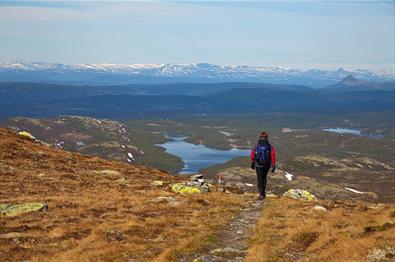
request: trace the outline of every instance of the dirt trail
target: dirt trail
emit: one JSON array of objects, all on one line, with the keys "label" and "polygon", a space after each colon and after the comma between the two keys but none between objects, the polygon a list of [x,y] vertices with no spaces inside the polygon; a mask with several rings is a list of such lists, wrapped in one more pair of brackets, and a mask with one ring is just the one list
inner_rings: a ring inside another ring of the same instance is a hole
[{"label": "dirt trail", "polygon": [[222,231],[217,234],[215,240],[210,243],[203,245],[199,252],[185,256],[179,259],[179,261],[187,262],[195,261],[204,262],[219,261],[217,262],[228,261],[242,261],[249,246],[249,242],[252,234],[252,230],[261,214],[261,211],[264,205],[264,201],[252,200],[248,202],[247,207],[241,210]]}]

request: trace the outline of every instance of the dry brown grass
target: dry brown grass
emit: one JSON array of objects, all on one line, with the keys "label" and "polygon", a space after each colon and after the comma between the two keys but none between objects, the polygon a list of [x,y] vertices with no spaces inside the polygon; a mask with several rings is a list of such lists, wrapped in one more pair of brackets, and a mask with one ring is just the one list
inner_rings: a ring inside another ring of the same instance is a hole
[{"label": "dry brown grass", "polygon": [[[0,203],[12,204],[30,202],[46,202],[50,209],[45,212],[26,214],[12,218],[0,217],[0,261],[133,261],[168,261],[183,253],[197,248],[229,220],[239,210],[246,198],[239,195],[214,193],[187,195],[177,195],[170,192],[167,186],[157,187],[150,185],[153,180],[162,180],[167,185],[180,179],[166,173],[153,169],[125,164],[53,149],[20,137],[0,128]],[[177,206],[166,203],[156,203],[152,200],[159,196],[172,196],[182,203]],[[101,171],[110,170],[118,172]]]},{"label": "dry brown grass", "polygon": [[[248,251],[245,261],[291,261],[295,260],[302,261],[365,261],[370,251],[374,248],[383,248],[387,245],[395,247],[395,229],[390,222],[395,222],[393,216],[395,209],[395,204],[386,204],[376,209],[371,208],[373,204],[322,201],[318,203],[303,202],[284,198],[268,199],[261,218],[256,227],[251,247]],[[329,211],[325,212],[311,210],[316,203],[325,206]]]}]

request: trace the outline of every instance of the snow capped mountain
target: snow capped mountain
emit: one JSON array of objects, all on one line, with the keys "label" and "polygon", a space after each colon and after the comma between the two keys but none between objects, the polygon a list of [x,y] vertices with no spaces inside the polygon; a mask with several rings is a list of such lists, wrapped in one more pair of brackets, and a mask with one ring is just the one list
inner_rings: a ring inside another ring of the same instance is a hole
[{"label": "snow capped mountain", "polygon": [[95,84],[115,84],[155,82],[169,82],[173,81],[192,82],[222,82],[226,81],[235,82],[246,82],[250,81],[255,82],[289,83],[298,84],[313,85],[317,87],[335,83],[348,75],[353,75],[355,78],[372,81],[393,81],[395,78],[395,72],[384,72],[386,71],[375,72],[361,69],[351,70],[340,68],[336,70],[325,70],[315,69],[305,70],[293,69],[286,67],[271,67],[238,65],[234,66],[223,66],[205,63],[177,64],[116,64],[104,63],[67,65],[63,64],[38,62],[32,63],[15,62],[0,64],[0,81],[35,81],[62,82],[86,84],[86,83]]}]

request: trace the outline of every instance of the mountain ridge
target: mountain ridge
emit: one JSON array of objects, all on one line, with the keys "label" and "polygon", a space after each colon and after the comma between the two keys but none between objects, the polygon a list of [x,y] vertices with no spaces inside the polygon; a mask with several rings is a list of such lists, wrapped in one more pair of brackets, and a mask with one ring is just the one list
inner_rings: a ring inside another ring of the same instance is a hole
[{"label": "mountain ridge", "polygon": [[105,63],[68,65],[64,64],[38,62],[34,63],[14,62],[0,64],[0,81],[23,81],[55,83],[92,84],[98,85],[103,84],[153,83],[186,82],[201,82],[205,83],[226,82],[260,82],[275,83],[304,84],[313,87],[323,87],[336,83],[351,73],[358,78],[371,81],[389,81],[395,79],[395,72],[377,71],[373,71],[362,69],[349,70],[341,68],[334,70],[310,69],[306,70],[296,69],[281,66],[275,67],[238,65],[232,66],[222,66],[213,64],[203,63],[175,64],[177,63],[163,64],[115,64]]}]

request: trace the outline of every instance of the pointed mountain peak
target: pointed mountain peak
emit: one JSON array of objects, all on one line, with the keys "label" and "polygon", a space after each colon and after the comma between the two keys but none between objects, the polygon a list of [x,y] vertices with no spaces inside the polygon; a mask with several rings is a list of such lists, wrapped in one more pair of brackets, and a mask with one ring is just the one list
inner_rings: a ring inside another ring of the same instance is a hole
[{"label": "pointed mountain peak", "polygon": [[349,86],[362,84],[365,81],[360,80],[356,78],[350,74],[348,76],[343,79],[339,82],[340,85]]}]

